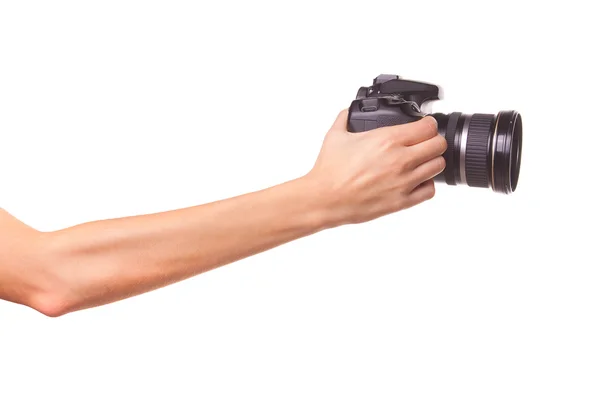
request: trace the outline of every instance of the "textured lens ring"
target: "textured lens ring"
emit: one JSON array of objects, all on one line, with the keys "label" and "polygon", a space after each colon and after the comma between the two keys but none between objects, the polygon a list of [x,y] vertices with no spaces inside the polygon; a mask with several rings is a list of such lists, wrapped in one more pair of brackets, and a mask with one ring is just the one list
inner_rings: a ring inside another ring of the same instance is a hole
[{"label": "textured lens ring", "polygon": [[489,153],[490,139],[495,119],[495,115],[491,114],[473,114],[469,127],[466,147],[465,164],[467,185],[473,187],[478,187],[487,188],[490,184],[490,166]]},{"label": "textured lens ring", "polygon": [[456,150],[455,138],[460,117],[462,114],[459,112],[450,113],[447,123],[445,137],[447,144],[447,149],[444,155],[446,163],[446,167],[444,171],[445,180],[448,185],[456,185],[456,169],[457,167]]}]

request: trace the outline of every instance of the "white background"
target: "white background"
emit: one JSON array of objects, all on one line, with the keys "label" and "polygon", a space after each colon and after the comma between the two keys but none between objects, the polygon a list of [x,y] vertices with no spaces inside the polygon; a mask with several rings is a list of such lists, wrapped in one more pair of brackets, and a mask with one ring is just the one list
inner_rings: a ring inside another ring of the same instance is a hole
[{"label": "white background", "polygon": [[507,197],[484,189],[438,186],[436,198],[419,207],[372,222],[323,232],[161,290],[111,305],[51,319],[21,306],[0,302],[0,399],[462,399],[598,399],[600,395],[600,286],[597,195],[599,135],[598,21],[591,2],[402,2],[120,1],[0,1],[0,205],[39,230],[53,230],[88,221],[185,207],[264,188],[300,176],[311,168],[325,133],[340,109],[347,107],[359,88],[381,72],[441,84],[446,96],[433,110],[492,113],[514,108],[523,114],[524,138],[521,176],[517,192]]}]

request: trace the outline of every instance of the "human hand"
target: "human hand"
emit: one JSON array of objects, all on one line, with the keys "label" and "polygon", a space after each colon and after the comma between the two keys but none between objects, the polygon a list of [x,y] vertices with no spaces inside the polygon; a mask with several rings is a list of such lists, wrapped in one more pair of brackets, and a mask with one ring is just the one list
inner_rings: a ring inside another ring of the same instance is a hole
[{"label": "human hand", "polygon": [[364,222],[417,205],[433,197],[435,193],[433,178],[445,169],[445,161],[442,155],[447,147],[446,140],[438,133],[436,120],[432,117],[426,117],[416,122],[400,125],[380,128],[360,133],[349,133],[346,128],[348,112],[344,110],[338,116],[335,122],[327,134],[315,165],[306,176],[312,183],[327,206],[329,222],[331,226]]}]

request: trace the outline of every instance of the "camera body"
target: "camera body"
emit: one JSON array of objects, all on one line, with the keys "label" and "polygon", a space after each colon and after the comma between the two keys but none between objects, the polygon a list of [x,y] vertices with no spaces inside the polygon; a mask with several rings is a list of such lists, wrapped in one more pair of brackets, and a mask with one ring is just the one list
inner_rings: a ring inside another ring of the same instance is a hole
[{"label": "camera body", "polygon": [[356,98],[350,105],[347,128],[349,132],[362,132],[386,126],[397,125],[416,121],[426,115],[421,110],[423,103],[433,100],[439,100],[439,94],[440,90],[438,86],[425,83],[400,79],[398,75],[390,75],[382,74],[373,80],[373,85],[368,87],[361,87],[358,91]]},{"label": "camera body", "polygon": [[347,127],[348,132],[362,132],[388,126],[410,123],[429,115],[436,119],[439,133],[447,142],[447,149],[443,155],[446,165],[444,172],[436,176],[434,180],[451,185],[466,185],[472,187],[490,188],[495,192],[509,194],[516,190],[520,170],[522,138],[522,119],[519,113],[513,110],[501,111],[496,114],[467,114],[459,112],[427,114],[423,112],[423,103],[440,99],[440,90],[438,86],[426,83],[401,79],[398,75],[383,75],[375,78],[372,85],[368,87],[361,87],[349,108]]}]

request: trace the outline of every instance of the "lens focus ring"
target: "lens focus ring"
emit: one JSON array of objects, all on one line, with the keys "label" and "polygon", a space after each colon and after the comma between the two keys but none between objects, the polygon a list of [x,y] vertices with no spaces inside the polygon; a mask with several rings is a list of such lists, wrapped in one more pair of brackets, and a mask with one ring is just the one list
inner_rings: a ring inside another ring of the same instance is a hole
[{"label": "lens focus ring", "polygon": [[465,159],[466,179],[467,186],[489,188],[489,147],[493,124],[495,117],[493,114],[473,114],[469,125]]}]

